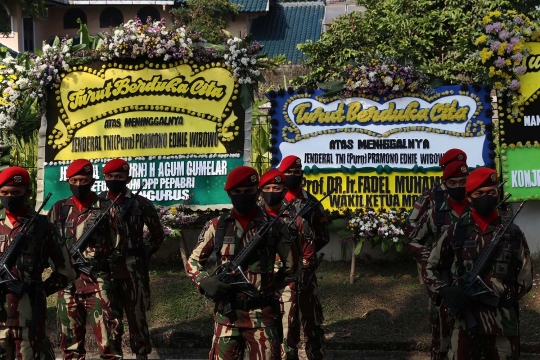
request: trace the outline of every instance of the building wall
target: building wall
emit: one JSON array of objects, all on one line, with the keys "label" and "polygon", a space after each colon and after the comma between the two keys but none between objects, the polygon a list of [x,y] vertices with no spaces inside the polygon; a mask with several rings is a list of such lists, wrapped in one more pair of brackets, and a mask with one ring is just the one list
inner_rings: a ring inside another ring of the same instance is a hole
[{"label": "building wall", "polygon": [[22,12],[19,6],[13,5],[15,4],[11,4],[7,8],[12,17],[12,29],[13,31],[11,35],[7,37],[0,35],[0,43],[14,50],[18,51],[23,48],[22,39]]},{"label": "building wall", "polygon": [[[87,19],[87,24],[90,35],[95,35],[98,33],[108,31],[108,28],[101,28],[99,20],[101,12],[109,6],[57,6],[49,8],[49,15],[47,20],[36,21],[35,25],[36,31],[36,48],[40,50],[43,42],[54,36],[63,37],[67,35],[71,37],[77,35],[78,29],[64,29],[63,24],[63,19],[66,12],[71,9],[78,8],[85,12]],[[131,6],[113,6],[121,11],[125,22],[134,19],[139,10],[148,5],[133,5]],[[172,18],[169,12],[171,6],[166,6],[165,11],[161,5],[155,7],[159,12],[161,17],[166,19],[169,24]]]}]

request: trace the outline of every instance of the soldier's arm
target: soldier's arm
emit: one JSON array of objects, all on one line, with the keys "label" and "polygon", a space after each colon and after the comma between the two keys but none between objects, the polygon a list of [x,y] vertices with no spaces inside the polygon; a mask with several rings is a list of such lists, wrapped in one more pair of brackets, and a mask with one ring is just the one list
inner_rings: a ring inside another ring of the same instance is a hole
[{"label": "soldier's arm", "polygon": [[448,285],[442,275],[444,271],[450,273],[452,264],[454,257],[453,249],[451,245],[453,226],[451,226],[448,230],[443,233],[437,242],[435,247],[431,252],[422,273],[424,281],[427,287],[429,295],[435,303],[440,303],[439,294],[440,287],[441,288]]},{"label": "soldier's arm", "polygon": [[302,264],[302,282],[306,283],[309,277],[310,272],[314,268],[317,258],[316,246],[314,240],[314,234],[311,228],[307,222],[300,218],[296,218],[300,223],[296,225],[302,230],[301,234]]},{"label": "soldier's arm", "polygon": [[330,239],[329,231],[328,226],[328,219],[325,212],[323,205],[319,204],[315,207],[313,217],[312,224],[314,236],[314,241],[316,248],[316,252],[320,251],[321,249],[329,243]]},{"label": "soldier's arm", "polygon": [[431,210],[425,212],[417,223],[415,228],[409,235],[407,243],[404,246],[404,253],[412,256],[414,260],[420,264],[424,264],[426,260],[425,255],[426,257],[427,247],[424,245],[429,237],[434,236],[430,225],[431,223],[431,215],[433,211]]},{"label": "soldier's arm", "polygon": [[142,211],[143,220],[148,229],[150,234],[149,243],[148,242],[150,255],[156,253],[164,240],[164,233],[163,228],[161,224],[157,210],[152,202],[146,199],[145,199]]},{"label": "soldier's arm", "polygon": [[187,262],[187,271],[192,281],[198,288],[199,292],[204,293],[200,288],[200,283],[205,277],[210,276],[208,272],[204,270],[204,265],[214,250],[214,243],[215,231],[218,219],[216,217],[215,219],[208,221],[199,236],[198,241]]},{"label": "soldier's arm", "polygon": [[44,245],[47,250],[50,263],[52,267],[52,272],[49,277],[43,283],[45,293],[49,295],[65,288],[70,283],[74,281],[76,277],[76,273],[74,269],[68,249],[64,239],[62,239],[55,226],[49,223],[48,226]]},{"label": "soldier's arm", "polygon": [[417,200],[414,204],[408,219],[409,223],[408,231],[412,231],[416,227],[417,223],[421,218],[424,214],[426,212],[431,208],[430,195],[430,190],[426,190]]},{"label": "soldier's arm", "polygon": [[518,299],[522,298],[527,292],[531,290],[532,286],[533,278],[533,269],[530,255],[530,251],[526,240],[524,235],[522,233],[521,245],[519,251],[519,257],[521,261],[521,268],[518,275],[516,283],[516,292]]}]

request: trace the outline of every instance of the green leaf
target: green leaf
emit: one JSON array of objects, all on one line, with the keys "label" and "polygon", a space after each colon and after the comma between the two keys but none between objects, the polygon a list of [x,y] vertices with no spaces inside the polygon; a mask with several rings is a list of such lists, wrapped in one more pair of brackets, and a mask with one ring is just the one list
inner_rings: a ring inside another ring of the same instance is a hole
[{"label": "green leaf", "polygon": [[60,40],[59,37],[56,36],[52,44],[52,46],[58,46],[60,44]]},{"label": "green leaf", "polygon": [[247,84],[242,84],[240,87],[240,98],[242,106],[245,110],[249,108],[252,105],[253,101],[252,92],[250,88]]},{"label": "green leaf", "polygon": [[73,53],[77,52],[84,49],[85,47],[86,49],[86,44],[79,44],[72,46],[72,47],[70,51]]},{"label": "green leaf", "polygon": [[360,239],[356,245],[355,246],[354,251],[354,255],[357,256],[361,253],[364,241],[363,239]]},{"label": "green leaf", "polygon": [[403,243],[399,242],[395,245],[395,247],[396,251],[401,253],[403,251],[404,245]]},{"label": "green leaf", "polygon": [[388,244],[386,243],[388,242],[383,241],[381,244],[381,248],[384,254],[385,253],[390,249],[390,248]]}]

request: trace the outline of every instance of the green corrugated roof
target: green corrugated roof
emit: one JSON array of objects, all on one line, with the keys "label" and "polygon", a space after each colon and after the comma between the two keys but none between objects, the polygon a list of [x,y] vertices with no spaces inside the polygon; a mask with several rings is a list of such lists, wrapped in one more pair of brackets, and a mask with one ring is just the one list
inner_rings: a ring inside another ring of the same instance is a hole
[{"label": "green corrugated roof", "polygon": [[322,22],[324,17],[325,7],[322,2],[300,2],[298,3],[280,3],[270,7],[270,11],[264,16],[258,17],[253,21],[250,32],[253,34],[253,39],[264,45],[263,52],[268,54],[269,58],[281,54],[285,54],[287,59],[293,64],[297,64],[304,56],[297,48],[297,44],[304,43],[308,40],[317,41],[320,37],[322,30]]},{"label": "green corrugated roof", "polygon": [[237,4],[242,6],[239,10],[239,12],[266,12],[269,2],[269,0],[228,0],[232,3]]}]

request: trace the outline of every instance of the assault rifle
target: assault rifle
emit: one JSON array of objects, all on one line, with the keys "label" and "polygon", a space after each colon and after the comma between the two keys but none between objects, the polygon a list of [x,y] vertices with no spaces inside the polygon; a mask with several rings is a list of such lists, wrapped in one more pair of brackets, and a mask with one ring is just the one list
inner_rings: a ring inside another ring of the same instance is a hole
[{"label": "assault rifle", "polygon": [[122,212],[119,217],[120,220],[124,220],[125,216],[127,215],[132,204],[134,202],[141,191],[142,190],[146,187],[146,181],[143,181],[140,187],[134,194],[131,198]]},{"label": "assault rifle", "polygon": [[[255,287],[244,274],[242,267],[247,259],[255,249],[259,248],[260,244],[285,212],[292,204],[292,202],[283,207],[276,217],[271,220],[264,223],[245,247],[236,255],[232,261],[224,263],[219,266],[212,272],[210,276],[218,275],[220,282],[230,285],[235,291],[244,293],[248,299],[253,299],[257,291]],[[228,316],[234,312],[231,302],[230,295],[222,299],[214,299],[204,294],[212,301],[221,300],[222,306],[221,313]]]},{"label": "assault rifle", "polygon": [[109,212],[112,207],[117,203],[121,196],[118,196],[107,208],[99,213],[91,224],[88,226],[86,228],[82,235],[77,239],[77,241],[70,246],[69,251],[71,257],[73,261],[73,264],[78,270],[87,275],[90,275],[93,267],[91,263],[85,258],[82,252],[88,247],[88,243],[98,226],[104,218]]},{"label": "assault rifle", "polygon": [[11,243],[0,258],[0,285],[2,285],[9,291],[20,295],[23,291],[24,283],[20,281],[11,273],[10,269],[13,265],[14,260],[19,254],[19,250],[25,241],[27,233],[31,229],[39,214],[52,195],[51,193],[48,193],[41,205],[32,217],[24,222],[21,229],[13,239]]},{"label": "assault rifle", "polygon": [[336,192],[337,188],[335,187],[334,189],[330,191],[322,198],[316,201],[308,200],[306,203],[294,217],[289,223],[287,227],[287,232],[286,234],[283,230],[282,232],[284,235],[289,236],[291,230],[291,226],[295,225],[293,230],[292,228],[293,231],[296,230],[296,220],[298,217],[302,217],[302,218],[307,214],[325,199],[333,193]]},{"label": "assault rifle", "polygon": [[[495,233],[493,238],[483,251],[471,270],[467,273],[454,281],[454,285],[459,284],[467,295],[480,301],[488,305],[495,306],[499,305],[499,297],[481,278],[482,273],[491,265],[492,257],[499,248],[499,244],[517,216],[524,206],[525,201],[523,201],[518,208],[509,222],[502,228],[498,228]],[[466,309],[462,311],[458,308],[448,304],[445,304],[447,313],[454,317],[461,315],[465,317],[468,328],[474,330],[478,325],[470,309]]]}]

